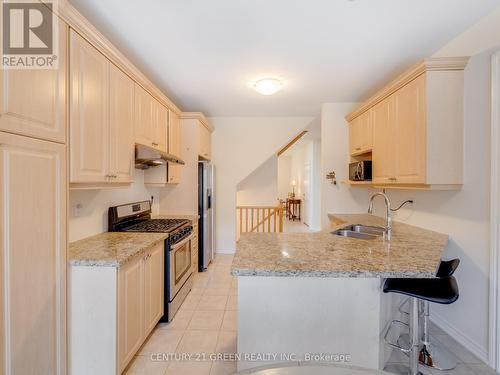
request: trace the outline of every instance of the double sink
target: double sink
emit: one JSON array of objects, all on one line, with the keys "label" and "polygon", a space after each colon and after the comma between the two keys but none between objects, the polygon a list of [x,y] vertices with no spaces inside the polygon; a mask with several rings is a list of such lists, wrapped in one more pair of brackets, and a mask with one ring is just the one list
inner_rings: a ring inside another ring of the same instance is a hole
[{"label": "double sink", "polygon": [[379,237],[384,235],[386,229],[379,227],[373,226],[369,226],[358,224],[354,224],[339,229],[332,232],[332,234],[340,236],[353,238],[365,240],[373,240]]}]

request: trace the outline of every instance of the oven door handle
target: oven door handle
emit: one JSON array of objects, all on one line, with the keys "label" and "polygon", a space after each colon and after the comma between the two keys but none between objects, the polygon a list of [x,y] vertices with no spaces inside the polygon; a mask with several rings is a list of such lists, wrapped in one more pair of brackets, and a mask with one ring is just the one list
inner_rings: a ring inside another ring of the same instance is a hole
[{"label": "oven door handle", "polygon": [[180,242],[173,245],[171,245],[171,247],[170,251],[174,251],[180,247],[181,247],[193,238],[194,234],[192,232],[188,237],[184,239]]}]

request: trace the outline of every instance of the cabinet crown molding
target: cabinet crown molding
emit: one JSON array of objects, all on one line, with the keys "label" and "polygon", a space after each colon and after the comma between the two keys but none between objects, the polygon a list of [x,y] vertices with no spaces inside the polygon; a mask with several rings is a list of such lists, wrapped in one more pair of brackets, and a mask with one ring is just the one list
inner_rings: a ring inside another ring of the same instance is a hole
[{"label": "cabinet crown molding", "polygon": [[174,103],[150,80],[94,26],[66,0],[59,0],[57,6],[53,8],[53,12],[79,34],[90,43],[101,53],[115,65],[152,95],[153,97],[173,111],[180,115],[181,111],[178,106]]},{"label": "cabinet crown molding", "polygon": [[181,119],[193,119],[197,120],[203,124],[210,132],[214,132],[214,128],[202,112],[182,112],[180,116]]},{"label": "cabinet crown molding", "polygon": [[429,58],[422,60],[400,75],[399,76],[373,95],[356,109],[348,114],[345,119],[349,122],[362,114],[419,76],[427,72],[434,71],[445,71],[464,70],[470,57],[451,57]]}]

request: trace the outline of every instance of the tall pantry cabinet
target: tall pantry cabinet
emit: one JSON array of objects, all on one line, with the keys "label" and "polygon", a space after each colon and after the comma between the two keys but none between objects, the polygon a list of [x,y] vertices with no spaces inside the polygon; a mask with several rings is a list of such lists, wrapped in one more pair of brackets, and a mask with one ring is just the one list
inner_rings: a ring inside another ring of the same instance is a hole
[{"label": "tall pantry cabinet", "polygon": [[67,174],[66,135],[67,40],[68,30],[66,25],[60,21],[55,23],[59,30],[59,68],[52,70],[0,70],[0,296],[0,373],[7,375],[66,375],[66,239]]}]

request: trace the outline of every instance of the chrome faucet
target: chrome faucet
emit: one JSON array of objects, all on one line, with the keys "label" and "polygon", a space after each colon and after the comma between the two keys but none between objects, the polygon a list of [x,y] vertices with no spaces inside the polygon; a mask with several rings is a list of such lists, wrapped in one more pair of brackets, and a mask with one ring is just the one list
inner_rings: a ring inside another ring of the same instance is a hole
[{"label": "chrome faucet", "polygon": [[375,197],[377,196],[381,196],[384,198],[386,206],[386,219],[385,238],[389,241],[391,240],[392,230],[392,225],[391,208],[390,201],[388,197],[385,193],[379,192],[377,192],[371,196],[368,211],[369,215],[373,213],[373,202]]}]

